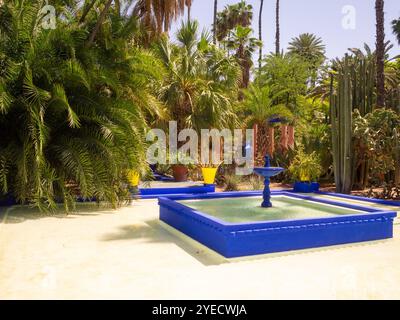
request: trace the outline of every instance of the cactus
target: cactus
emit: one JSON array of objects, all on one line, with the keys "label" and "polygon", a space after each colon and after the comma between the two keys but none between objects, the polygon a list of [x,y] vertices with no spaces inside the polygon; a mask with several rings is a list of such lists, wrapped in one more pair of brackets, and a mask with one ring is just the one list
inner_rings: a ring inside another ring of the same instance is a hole
[{"label": "cactus", "polygon": [[[358,49],[351,49],[352,55],[347,55],[341,60],[335,60],[333,64],[333,69],[336,72],[331,74],[330,93],[331,119],[332,131],[333,160],[335,175],[335,180],[338,192],[345,193],[349,193],[354,185],[365,188],[369,182],[370,161],[356,154],[361,150],[355,150],[352,143],[352,114],[357,108],[362,118],[374,111],[376,103],[376,54],[370,50],[369,46],[365,46],[365,53]],[[400,87],[392,90],[387,96],[387,103],[400,114]],[[395,180],[400,184],[400,147],[395,148],[395,159],[396,163]],[[399,138],[400,132],[396,131],[398,146],[400,143]]]},{"label": "cactus", "polygon": [[350,193],[352,189],[354,172],[352,145],[352,122],[353,100],[352,84],[351,77],[352,71],[349,64],[349,57],[347,54],[340,66],[336,79],[337,87],[335,93],[334,86],[334,75],[331,76],[331,88],[330,100],[331,110],[332,140],[336,189],[340,193]]},{"label": "cactus", "polygon": [[375,60],[376,62],[375,54],[370,52],[370,48],[366,47],[367,55],[360,50],[356,49],[352,49],[353,55],[349,60],[349,66],[351,69],[351,77],[353,97],[353,110],[358,109],[362,117],[373,111],[375,100],[376,72]]},{"label": "cactus", "polygon": [[400,133],[399,133],[397,128],[395,128],[394,131],[395,146],[394,150],[395,160],[395,183],[396,185],[400,185]]}]

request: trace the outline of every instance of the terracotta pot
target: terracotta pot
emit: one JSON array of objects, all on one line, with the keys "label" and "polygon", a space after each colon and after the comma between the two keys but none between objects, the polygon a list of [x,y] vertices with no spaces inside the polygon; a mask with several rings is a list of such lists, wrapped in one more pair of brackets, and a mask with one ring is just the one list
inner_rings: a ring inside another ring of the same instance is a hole
[{"label": "terracotta pot", "polygon": [[174,165],[173,167],[172,165],[173,176],[176,182],[186,182],[188,179],[188,169],[186,166],[182,165]]}]

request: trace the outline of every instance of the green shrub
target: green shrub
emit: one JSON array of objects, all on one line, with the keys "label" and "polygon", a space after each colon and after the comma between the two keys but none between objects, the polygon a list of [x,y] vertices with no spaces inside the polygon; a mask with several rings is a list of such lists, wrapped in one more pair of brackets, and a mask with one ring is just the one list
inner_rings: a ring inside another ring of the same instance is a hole
[{"label": "green shrub", "polygon": [[256,191],[264,189],[264,179],[258,176],[251,176],[249,181],[250,183],[251,189]]},{"label": "green shrub", "polygon": [[308,182],[316,180],[320,177],[322,170],[319,157],[317,156],[316,151],[310,154],[306,154],[301,147],[297,152],[297,153],[289,169],[290,174],[291,174],[293,179],[299,181]]},{"label": "green shrub", "polygon": [[230,175],[225,177],[225,192],[235,191],[239,191],[239,185],[241,181],[242,180],[240,176],[234,175]]}]

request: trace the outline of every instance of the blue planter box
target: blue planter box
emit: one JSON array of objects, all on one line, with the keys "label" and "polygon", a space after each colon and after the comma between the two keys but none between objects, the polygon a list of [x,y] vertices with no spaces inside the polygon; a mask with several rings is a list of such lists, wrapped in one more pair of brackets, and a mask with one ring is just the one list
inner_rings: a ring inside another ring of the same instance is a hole
[{"label": "blue planter box", "polygon": [[16,204],[16,202],[15,198],[11,195],[6,195],[4,198],[0,199],[0,207],[3,206],[12,206]]},{"label": "blue planter box", "polygon": [[140,198],[145,199],[156,199],[160,197],[166,196],[177,195],[189,195],[200,194],[215,193],[215,185],[205,185],[203,186],[184,187],[178,188],[155,188],[139,189],[139,194]]},{"label": "blue planter box", "polygon": [[296,182],[294,185],[294,192],[303,193],[314,193],[319,191],[320,185],[319,183],[315,182],[310,183],[308,182]]}]

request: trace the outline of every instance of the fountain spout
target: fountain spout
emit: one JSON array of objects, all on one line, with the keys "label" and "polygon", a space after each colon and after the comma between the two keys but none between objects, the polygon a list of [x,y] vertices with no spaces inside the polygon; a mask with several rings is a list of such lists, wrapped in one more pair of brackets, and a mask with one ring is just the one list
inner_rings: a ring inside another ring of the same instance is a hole
[{"label": "fountain spout", "polygon": [[271,160],[269,156],[267,154],[265,157],[265,168],[270,168],[271,166]]},{"label": "fountain spout", "polygon": [[270,178],[277,175],[285,170],[284,168],[275,167],[271,167],[271,160],[268,154],[265,158],[265,167],[255,168],[254,171],[257,174],[264,177],[265,178],[264,182],[263,201],[262,205],[260,205],[264,208],[268,208],[272,207],[271,199],[270,182]]}]

